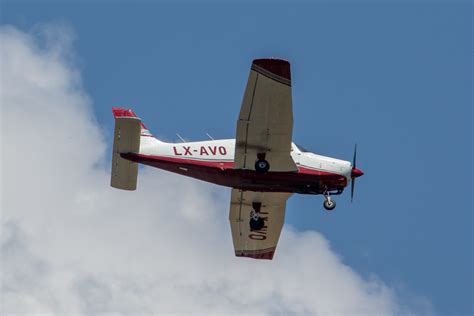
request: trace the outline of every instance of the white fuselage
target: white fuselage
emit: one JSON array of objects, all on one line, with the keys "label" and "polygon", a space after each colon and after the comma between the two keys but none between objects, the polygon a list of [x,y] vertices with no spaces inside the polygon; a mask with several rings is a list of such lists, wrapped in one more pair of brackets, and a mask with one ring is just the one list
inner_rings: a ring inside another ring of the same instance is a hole
[{"label": "white fuselage", "polygon": [[[139,154],[190,160],[201,161],[205,161],[217,163],[222,163],[223,166],[234,162],[235,139],[213,140],[192,142],[174,143],[168,143],[162,142],[153,137],[147,136],[142,136],[141,139]],[[296,144],[292,143],[291,156],[299,169],[304,168],[341,175],[346,177],[348,183],[351,179],[351,173],[352,167],[351,162],[320,155],[310,152],[300,150]]]}]

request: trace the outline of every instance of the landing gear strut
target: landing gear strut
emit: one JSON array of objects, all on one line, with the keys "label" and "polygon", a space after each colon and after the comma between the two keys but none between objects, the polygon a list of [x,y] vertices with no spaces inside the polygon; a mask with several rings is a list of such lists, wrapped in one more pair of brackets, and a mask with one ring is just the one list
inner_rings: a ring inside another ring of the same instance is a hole
[{"label": "landing gear strut", "polygon": [[328,191],[327,190],[324,194],[324,198],[325,198],[323,205],[323,206],[326,210],[331,211],[336,207],[336,202],[332,200]]},{"label": "landing gear strut", "polygon": [[261,217],[260,213],[261,203],[252,203],[253,209],[250,213],[250,219],[249,223],[251,231],[257,231],[262,229],[265,225],[263,217]]}]

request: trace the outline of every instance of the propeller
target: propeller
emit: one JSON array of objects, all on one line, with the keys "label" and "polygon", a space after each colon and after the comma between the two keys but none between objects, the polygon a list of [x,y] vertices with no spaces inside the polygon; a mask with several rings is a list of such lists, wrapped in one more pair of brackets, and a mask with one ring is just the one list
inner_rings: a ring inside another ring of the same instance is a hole
[{"label": "propeller", "polygon": [[355,180],[356,178],[361,176],[364,174],[361,170],[356,168],[357,147],[357,144],[355,144],[354,151],[352,167],[351,176],[351,202],[353,201],[355,186]]}]

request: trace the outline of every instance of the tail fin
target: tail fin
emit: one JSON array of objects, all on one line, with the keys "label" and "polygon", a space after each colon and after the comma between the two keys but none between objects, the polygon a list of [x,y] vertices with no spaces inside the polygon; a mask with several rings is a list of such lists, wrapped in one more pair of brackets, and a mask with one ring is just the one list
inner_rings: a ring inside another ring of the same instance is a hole
[{"label": "tail fin", "polygon": [[[130,109],[126,109],[115,107],[113,109],[112,107],[113,114],[115,118],[123,117],[127,117],[138,118],[134,111]],[[140,129],[141,135],[142,136],[152,136],[152,135],[145,125],[141,122],[140,121],[141,131]]]},{"label": "tail fin", "polygon": [[138,164],[122,158],[120,154],[129,153],[138,153],[140,148],[140,140],[143,129],[146,129],[139,118],[130,110],[126,110],[114,108],[113,111],[115,119],[115,126],[113,150],[111,181],[111,186],[117,188],[127,190],[136,190],[138,171]]},{"label": "tail fin", "polygon": [[[155,137],[154,137],[145,125],[144,125],[142,121],[140,124],[141,128],[140,130],[141,142],[140,141],[141,146],[154,145],[158,143],[164,143]],[[138,118],[134,111],[130,109],[126,109],[115,107],[113,109],[112,107],[113,114],[115,118],[124,117]]]}]

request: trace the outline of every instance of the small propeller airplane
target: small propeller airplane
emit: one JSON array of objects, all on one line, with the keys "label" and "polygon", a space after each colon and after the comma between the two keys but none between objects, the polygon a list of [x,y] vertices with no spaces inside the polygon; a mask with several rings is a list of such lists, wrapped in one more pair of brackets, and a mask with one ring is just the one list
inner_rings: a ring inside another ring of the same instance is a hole
[{"label": "small propeller airplane", "polygon": [[293,116],[290,65],[288,61],[270,58],[253,60],[236,128],[236,139],[212,140],[194,142],[172,143],[163,142],[154,137],[131,109],[113,108],[115,123],[111,181],[111,186],[119,189],[136,190],[139,163],[231,188],[230,220],[235,256],[259,259],[272,259],[274,255],[284,221],[286,202],[292,194],[320,194],[324,196],[324,209],[331,211],[337,206],[331,196],[341,194],[351,181],[351,201],[354,194],[355,179],[363,175],[362,171],[356,168],[356,146],[354,150],[353,162],[322,156],[311,152],[292,142]]}]

